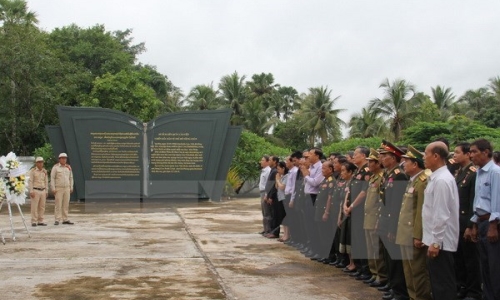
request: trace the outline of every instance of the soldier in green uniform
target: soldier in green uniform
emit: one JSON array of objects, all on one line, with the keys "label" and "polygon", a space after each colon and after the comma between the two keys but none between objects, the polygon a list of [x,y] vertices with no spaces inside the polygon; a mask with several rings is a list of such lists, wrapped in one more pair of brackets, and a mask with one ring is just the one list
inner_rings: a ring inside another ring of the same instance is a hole
[{"label": "soldier in green uniform", "polygon": [[371,279],[372,275],[369,269],[367,258],[366,242],[365,233],[363,228],[364,220],[364,203],[368,186],[368,181],[371,175],[366,159],[369,155],[370,151],[369,148],[358,146],[354,152],[352,162],[356,165],[357,169],[354,173],[349,186],[349,190],[344,207],[344,214],[351,216],[351,254],[358,271],[350,275],[358,280],[366,280]]},{"label": "soldier in green uniform", "polygon": [[383,178],[384,170],[379,162],[378,153],[375,149],[370,149],[370,154],[367,158],[369,170],[372,174],[369,180],[366,198],[364,208],[364,227],[367,246],[368,263],[370,271],[373,275],[371,279],[363,281],[373,287],[380,287],[387,284],[387,271],[383,255],[380,239],[376,231],[376,225],[381,204],[380,193],[380,185]]},{"label": "soldier in green uniform", "polygon": [[423,229],[422,226],[422,209],[424,201],[424,191],[427,184],[427,177],[424,171],[425,168],[423,158],[423,154],[416,150],[413,146],[409,145],[407,155],[403,155],[404,161],[404,171],[410,178],[404,195],[399,217],[396,239],[396,243],[401,246],[404,274],[407,288],[410,299],[421,300],[432,300],[430,281],[426,263],[427,251],[422,242]]},{"label": "soldier in green uniform", "polygon": [[467,297],[467,299],[482,299],[481,281],[479,262],[479,253],[476,244],[471,241],[465,240],[464,235],[466,231],[472,229],[473,224],[470,220],[474,214],[473,209],[473,204],[475,195],[476,173],[476,169],[470,159],[470,143],[459,143],[454,150],[454,160],[459,167],[455,174],[455,179],[457,184],[459,196],[459,239],[457,251],[454,256],[457,276],[457,282],[459,286],[458,297],[461,298]]},{"label": "soldier in green uniform", "polygon": [[377,225],[377,231],[384,245],[385,252],[384,255],[388,269],[389,286],[392,290],[392,294],[386,295],[384,299],[392,299],[391,297],[398,299],[408,299],[408,294],[404,274],[400,247],[395,242],[399,214],[408,179],[400,165],[401,157],[404,153],[390,142],[383,140],[379,154],[379,160],[386,170],[380,189],[382,204]]},{"label": "soldier in green uniform", "polygon": [[330,261],[330,252],[337,225],[336,223],[337,219],[336,217],[332,215],[333,210],[332,203],[332,196],[335,184],[335,180],[333,176],[334,169],[332,161],[325,161],[322,165],[322,175],[324,176],[324,180],[320,184],[317,198],[315,202],[315,221],[317,225],[318,234],[320,239],[320,246],[318,250],[320,258],[318,262],[329,263]]}]

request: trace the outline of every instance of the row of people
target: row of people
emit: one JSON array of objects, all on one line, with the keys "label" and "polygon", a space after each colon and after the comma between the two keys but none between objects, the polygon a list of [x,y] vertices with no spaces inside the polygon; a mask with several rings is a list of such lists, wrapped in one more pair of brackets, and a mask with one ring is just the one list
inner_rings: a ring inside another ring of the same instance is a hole
[{"label": "row of people", "polygon": [[430,143],[423,153],[409,145],[406,153],[386,140],[378,150],[356,147],[350,160],[336,153],[325,160],[320,149],[315,148],[302,152],[295,152],[282,163],[277,157],[263,157],[260,164],[263,168],[260,184],[265,237],[278,238],[281,224],[285,230],[281,241],[295,247],[312,260],[338,267],[356,279],[385,292],[383,299],[454,299],[458,298],[475,299],[500,299],[500,290],[498,286],[500,247],[498,240],[500,209],[500,168],[494,163],[492,146],[487,140],[481,139],[470,144],[461,142],[455,149],[453,159],[449,157],[448,146],[441,141]]}]

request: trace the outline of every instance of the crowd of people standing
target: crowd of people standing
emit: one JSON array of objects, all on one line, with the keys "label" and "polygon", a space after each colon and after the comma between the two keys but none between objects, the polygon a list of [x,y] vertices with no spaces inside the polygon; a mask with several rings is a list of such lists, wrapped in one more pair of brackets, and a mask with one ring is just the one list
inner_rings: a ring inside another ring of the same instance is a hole
[{"label": "crowd of people standing", "polygon": [[349,276],[383,292],[382,299],[500,299],[500,244],[498,240],[500,212],[500,166],[496,162],[499,157],[488,140],[479,139],[471,143],[458,143],[450,155],[447,140],[441,139],[428,144],[423,153],[412,146],[396,146],[384,140],[378,150],[360,146],[347,154],[331,153],[327,158],[318,147],[294,152],[283,160],[276,156],[263,156],[260,162],[262,168],[259,184],[263,221],[263,237],[275,239],[294,247],[309,259],[341,269]]}]

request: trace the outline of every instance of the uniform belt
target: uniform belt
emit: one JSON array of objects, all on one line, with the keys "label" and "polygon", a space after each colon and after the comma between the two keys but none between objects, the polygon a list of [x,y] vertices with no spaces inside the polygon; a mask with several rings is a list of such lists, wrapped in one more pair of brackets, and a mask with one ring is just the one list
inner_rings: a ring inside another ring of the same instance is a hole
[{"label": "uniform belt", "polygon": [[46,189],[44,188],[39,188],[33,187],[33,189],[41,191],[44,191]]},{"label": "uniform belt", "polygon": [[480,221],[484,221],[489,220],[491,214],[489,213],[484,215],[478,216],[478,220]]}]

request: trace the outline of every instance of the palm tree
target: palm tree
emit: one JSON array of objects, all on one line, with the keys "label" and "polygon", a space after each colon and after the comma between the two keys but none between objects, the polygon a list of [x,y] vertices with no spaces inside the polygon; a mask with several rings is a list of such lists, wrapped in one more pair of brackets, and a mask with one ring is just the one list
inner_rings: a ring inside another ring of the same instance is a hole
[{"label": "palm tree", "polygon": [[219,85],[219,89],[221,93],[223,105],[232,109],[232,113],[231,122],[232,125],[241,125],[243,122],[243,105],[247,97],[247,92],[244,84],[245,76],[240,77],[236,71],[233,74],[222,77]]},{"label": "palm tree", "polygon": [[213,85],[211,84],[209,85],[198,85],[192,88],[185,101],[187,104],[186,108],[189,110],[200,110],[217,109],[219,106],[219,104],[217,96],[217,92],[213,89]]},{"label": "palm tree", "polygon": [[282,107],[278,110],[275,106],[275,111],[278,118],[282,112],[283,119],[286,121],[291,117],[294,111],[300,107],[300,99],[297,91],[295,88],[288,86],[278,87],[277,93],[281,101]]},{"label": "palm tree", "polygon": [[334,109],[336,102],[341,96],[331,99],[331,91],[326,87],[309,88],[309,94],[305,96],[304,100],[299,111],[298,112],[303,123],[303,127],[307,129],[310,133],[310,145],[312,146],[317,138],[321,139],[322,145],[332,140],[337,140],[341,138],[341,126],[346,126],[345,122],[338,117],[339,113],[346,109]]},{"label": "palm tree", "polygon": [[363,108],[361,113],[357,113],[352,116],[348,124],[350,131],[349,136],[352,137],[365,138],[381,136],[387,129],[384,119],[379,115],[376,111]]},{"label": "palm tree", "polygon": [[36,13],[28,10],[27,3],[25,0],[0,0],[0,25],[10,25],[14,24],[23,25],[31,25],[38,24],[38,21]]},{"label": "palm tree", "polygon": [[496,76],[498,77],[490,78],[489,80],[490,84],[489,85],[490,89],[492,90],[495,95],[495,96],[499,101],[500,99],[500,76]]},{"label": "palm tree", "polygon": [[446,110],[450,109],[452,105],[455,98],[455,95],[452,93],[451,88],[444,88],[439,85],[435,88],[431,87],[432,93],[432,97],[433,101],[437,106],[439,110]]},{"label": "palm tree", "polygon": [[387,79],[381,83],[379,87],[384,88],[384,96],[382,99],[378,98],[372,99],[369,104],[368,108],[381,116],[388,118],[390,130],[394,137],[395,141],[398,141],[401,135],[401,131],[407,127],[420,112],[416,109],[420,97],[415,97],[416,93],[414,85],[401,79],[397,79],[391,83]]},{"label": "palm tree", "polygon": [[464,104],[466,105],[461,107],[464,109],[463,114],[469,117],[469,118],[473,118],[479,114],[482,108],[486,108],[494,102],[494,97],[493,93],[489,91],[487,87],[483,87],[475,90],[467,90],[464,95],[459,98],[457,102],[459,104]]},{"label": "palm tree", "polygon": [[254,74],[251,81],[247,82],[248,87],[250,91],[251,98],[261,97],[265,98],[273,93],[279,85],[274,84],[274,76],[270,73],[266,74],[265,72],[260,74]]},{"label": "palm tree", "polygon": [[272,108],[265,109],[263,106],[263,99],[259,97],[248,101],[244,102],[244,113],[243,124],[246,129],[260,136],[264,136],[269,130],[275,124],[278,119],[275,117],[273,117],[273,112]]},{"label": "palm tree", "polygon": [[183,100],[184,95],[181,89],[173,85],[171,85],[168,92],[166,97],[163,102],[164,102],[166,112],[177,112],[183,110]]}]

